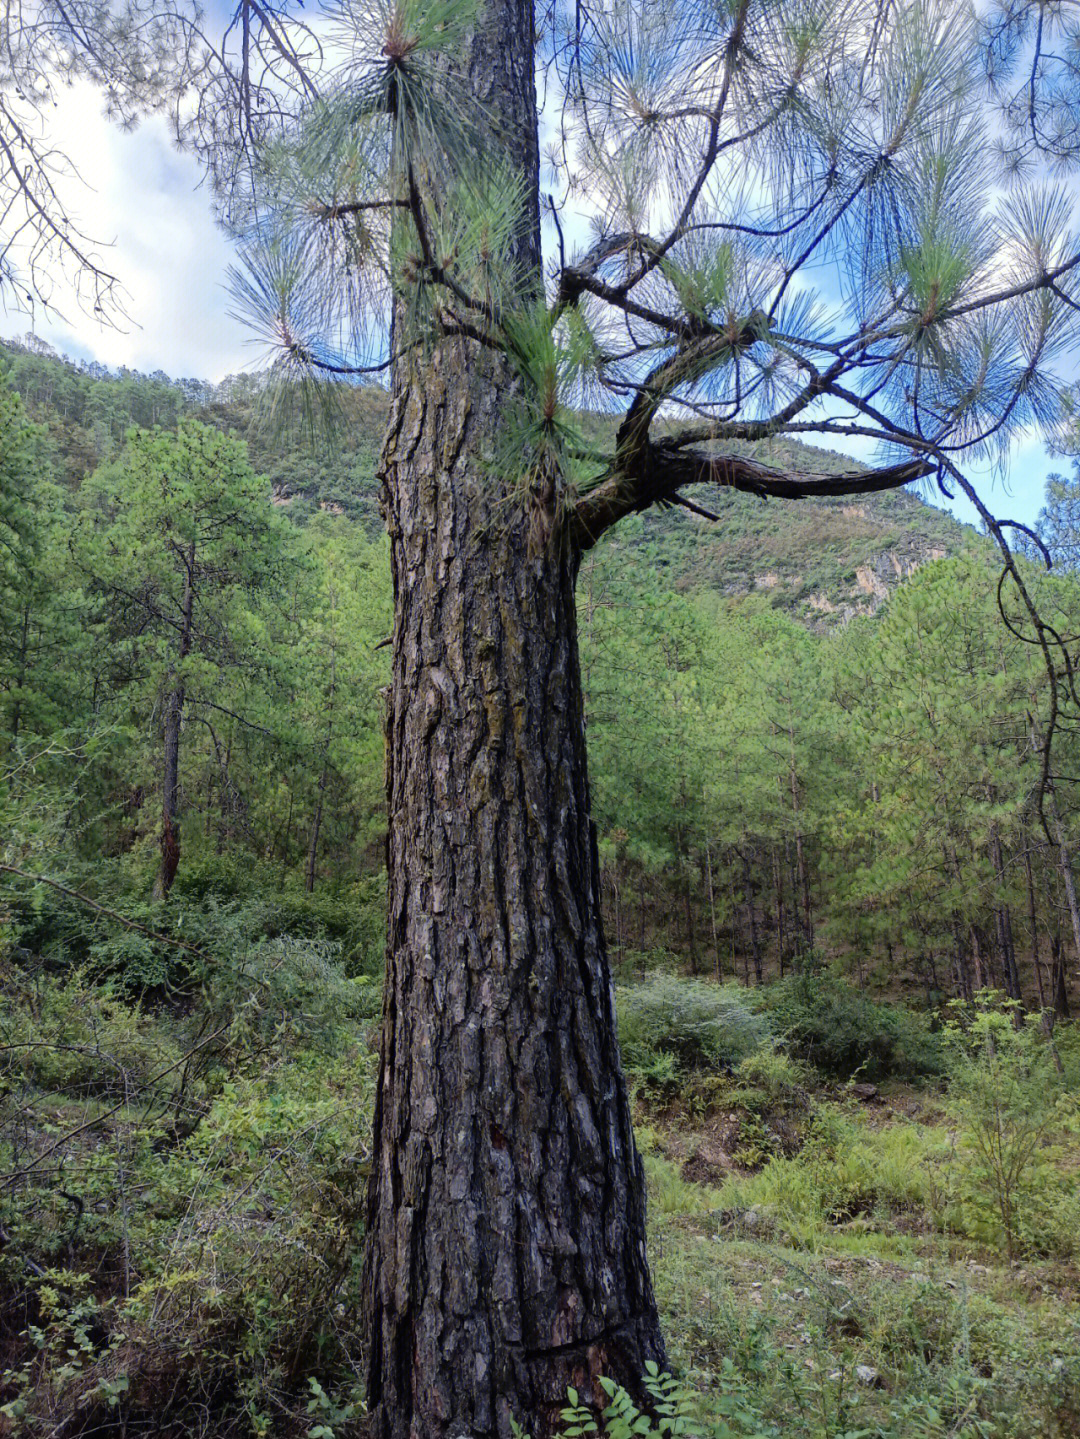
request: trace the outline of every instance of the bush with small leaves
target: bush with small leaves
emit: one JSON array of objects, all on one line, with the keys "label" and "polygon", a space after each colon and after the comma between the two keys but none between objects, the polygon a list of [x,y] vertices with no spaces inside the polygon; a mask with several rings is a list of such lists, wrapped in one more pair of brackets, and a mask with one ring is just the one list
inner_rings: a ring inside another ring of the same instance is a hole
[{"label": "bush with small leaves", "polygon": [[[949,1065],[949,1093],[970,1160],[965,1167],[966,1186],[972,1207],[994,1212],[1010,1260],[1023,1248],[1047,1251],[1061,1246],[1063,1228],[1071,1229],[1078,1216],[1075,1188],[1063,1164],[1062,1137],[1077,1134],[1078,1110],[1037,1016],[1024,1016],[1016,1004],[993,992],[982,992],[971,1006],[954,1002],[944,1031]],[[1076,1244],[1074,1230],[1068,1239],[1070,1249]]]},{"label": "bush with small leaves", "polygon": [[766,987],[755,996],[772,1027],[794,1055],[830,1075],[847,1078],[859,1073],[869,1078],[936,1076],[943,1072],[941,1043],[925,1018],[900,1005],[876,1003],[859,990],[827,974],[810,970]]},{"label": "bush with small leaves", "polygon": [[645,1077],[673,1078],[698,1070],[732,1068],[767,1043],[770,1031],[764,1018],[749,1007],[743,994],[731,986],[722,988],[702,981],[681,979],[672,974],[656,973],[640,983],[619,988],[616,998],[620,1043],[628,1072]]}]

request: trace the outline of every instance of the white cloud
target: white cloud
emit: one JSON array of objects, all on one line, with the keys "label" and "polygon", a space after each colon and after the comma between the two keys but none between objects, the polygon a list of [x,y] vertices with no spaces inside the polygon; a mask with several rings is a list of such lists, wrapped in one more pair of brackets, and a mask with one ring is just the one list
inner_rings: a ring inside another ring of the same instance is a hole
[{"label": "white cloud", "polygon": [[[103,116],[100,92],[82,82],[58,94],[58,105],[49,113],[49,138],[69,159],[84,183],[72,178],[63,185],[62,196],[84,232],[100,242],[99,256],[123,284],[130,323],[120,331],[105,329],[80,309],[73,292],[58,287],[54,300],[64,320],[37,318],[36,333],[60,350],[108,364],[214,380],[248,366],[255,355],[243,326],[226,315],[229,303],[224,287],[226,267],[234,255],[229,241],[214,223],[208,189],[199,187],[200,171],[191,157],[176,152],[165,119],[154,116],[133,132],[125,133]],[[3,326],[11,335],[26,328],[23,318],[9,315]]]}]

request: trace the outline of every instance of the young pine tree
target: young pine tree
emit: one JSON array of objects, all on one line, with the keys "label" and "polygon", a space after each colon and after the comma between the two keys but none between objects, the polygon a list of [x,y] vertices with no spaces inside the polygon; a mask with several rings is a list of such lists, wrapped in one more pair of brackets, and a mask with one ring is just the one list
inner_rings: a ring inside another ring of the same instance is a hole
[{"label": "young pine tree", "polygon": [[161,860],[153,892],[166,900],[177,871],[181,849],[181,748],[189,709],[229,714],[227,680],[237,672],[256,673],[268,663],[260,648],[261,628],[253,611],[261,599],[270,601],[281,588],[286,543],[284,526],[268,503],[268,486],[251,468],[244,444],[196,421],[184,421],[175,435],[162,431],[132,431],[120,458],[88,480],[80,493],[83,521],[76,542],[77,560],[89,586],[106,598],[116,655],[122,656],[123,683],[136,685],[145,695],[158,733]]}]

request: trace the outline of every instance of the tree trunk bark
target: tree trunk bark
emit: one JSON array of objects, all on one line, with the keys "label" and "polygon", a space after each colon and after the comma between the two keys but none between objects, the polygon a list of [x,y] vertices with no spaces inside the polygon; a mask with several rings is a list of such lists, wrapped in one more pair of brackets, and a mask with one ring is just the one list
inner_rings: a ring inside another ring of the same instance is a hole
[{"label": "tree trunk bark", "polygon": [[291,833],[291,828],[294,800],[293,792],[290,786],[289,795],[289,802],[286,820],[282,833],[282,845],[280,879],[280,884],[284,885],[287,874],[289,842]]},{"label": "tree trunk bark", "polygon": [[28,601],[23,607],[20,639],[16,667],[16,677],[15,684],[17,695],[13,706],[11,720],[11,751],[18,745],[22,712],[22,696],[28,670],[30,605]]},{"label": "tree trunk bark", "polygon": [[793,729],[789,723],[788,730],[790,763],[789,778],[794,824],[794,833],[799,879],[802,892],[805,945],[807,951],[813,951],[815,943],[812,902],[808,867],[804,849],[799,800],[799,787],[796,767]]},{"label": "tree trunk bark", "polygon": [[783,980],[785,972],[785,934],[784,911],[783,877],[778,846],[773,846],[773,876],[774,880],[777,944],[778,977]]},{"label": "tree trunk bark", "polygon": [[159,901],[167,899],[177,871],[180,857],[180,841],[178,817],[179,779],[179,745],[185,692],[183,684],[177,684],[168,694],[165,701],[162,818],[160,841],[161,859],[154,887],[154,898]]},{"label": "tree trunk bark", "polygon": [[[516,398],[513,374],[504,358],[463,338],[444,338],[398,364],[381,472],[394,588],[393,672],[387,700],[388,944],[364,1279],[372,1434],[382,1439],[509,1435],[515,1419],[536,1439],[553,1434],[570,1384],[589,1405],[607,1402],[595,1380],[608,1374],[635,1391],[647,1361],[665,1359],[645,1250],[645,1191],[617,1044],[613,994],[602,928],[599,862],[590,806],[574,595],[579,556],[558,532],[559,493],[546,488],[507,498],[490,463]],[[490,0],[469,42],[470,81],[514,167],[529,176],[533,204],[521,251],[540,275],[532,5],[525,0]]]},{"label": "tree trunk bark", "polygon": [[714,956],[714,969],[717,982],[722,983],[722,964],[719,946],[712,860],[710,842],[706,836],[705,846],[711,931]]},{"label": "tree trunk bark", "polygon": [[989,849],[999,887],[1000,902],[995,909],[995,915],[1006,995],[1012,1000],[1022,1003],[1022,995],[1013,939],[1010,908],[1004,898],[1005,884],[1004,864],[1000,838],[996,825],[991,825]]},{"label": "tree trunk bark", "polygon": [[974,972],[974,988],[976,993],[988,987],[991,981],[983,962],[982,950],[978,928],[972,923],[970,930],[971,948]]},{"label": "tree trunk bark", "polygon": [[964,949],[961,926],[958,918],[954,916],[953,927],[956,986],[956,997],[970,1002],[973,994],[972,986]]},{"label": "tree trunk bark", "polygon": [[1064,952],[1060,933],[1056,933],[1052,942],[1052,1001],[1056,1018],[1067,1019],[1070,1013],[1066,986]]},{"label": "tree trunk bark", "polygon": [[1042,1023],[1047,1032],[1052,1028],[1052,1018],[1048,1013],[1045,994],[1038,938],[1036,899],[1030,851],[1031,841],[1030,835],[1025,835],[1024,860],[1027,891],[1029,925],[1031,937],[1032,968]]},{"label": "tree trunk bark", "polygon": [[315,808],[312,820],[305,873],[305,891],[313,894],[317,873],[317,863],[318,847],[323,814],[324,795],[327,779],[327,769],[325,763],[317,787],[317,795]]},{"label": "tree trunk bark", "polygon": [[590,817],[574,609],[575,556],[557,542],[531,556],[526,522],[497,519],[483,492],[490,480],[472,458],[490,441],[501,408],[497,381],[485,397],[464,379],[458,357],[439,349],[424,380],[397,398],[385,471],[396,607],[394,668],[389,703],[389,922],[386,988],[370,1201],[366,1291],[370,1334],[369,1399],[379,1436],[509,1435],[512,1417],[539,1439],[555,1429],[568,1384],[590,1399],[602,1373],[631,1385],[663,1351],[645,1255],[643,1181],[617,1048],[613,996],[601,926],[599,865]]},{"label": "tree trunk bark", "polygon": [[639,950],[644,953],[646,946],[646,906],[645,883],[645,869],[643,863],[639,875]]},{"label": "tree trunk bark", "polygon": [[[753,896],[753,888],[751,870],[747,855],[744,852],[742,856],[746,894],[746,903],[748,914],[756,985],[760,988],[763,983],[763,972],[762,951]],[[744,966],[744,980],[749,985],[749,978]]]},{"label": "tree trunk bark", "polygon": [[696,974],[698,970],[690,874],[689,852],[683,828],[680,824],[676,829],[676,845],[682,876],[684,918],[691,973]]}]

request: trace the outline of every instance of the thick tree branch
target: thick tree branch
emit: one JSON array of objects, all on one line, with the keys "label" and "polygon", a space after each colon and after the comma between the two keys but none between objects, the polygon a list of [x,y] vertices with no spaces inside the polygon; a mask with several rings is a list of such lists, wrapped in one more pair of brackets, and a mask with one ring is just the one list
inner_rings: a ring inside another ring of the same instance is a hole
[{"label": "thick tree branch", "polygon": [[686,486],[707,483],[765,497],[790,499],[864,494],[894,489],[935,472],[937,465],[928,458],[916,457],[887,467],[839,474],[782,471],[743,455],[707,455],[678,448],[671,439],[648,443],[640,472],[632,474],[615,472],[579,499],[573,509],[569,528],[572,540],[583,551],[592,547],[604,532],[626,516],[664,502],[682,502],[678,492]]}]

